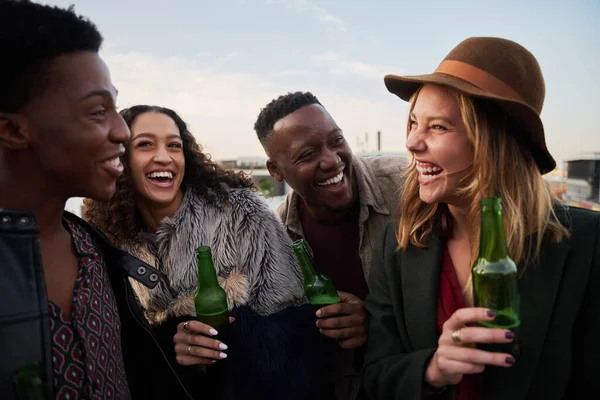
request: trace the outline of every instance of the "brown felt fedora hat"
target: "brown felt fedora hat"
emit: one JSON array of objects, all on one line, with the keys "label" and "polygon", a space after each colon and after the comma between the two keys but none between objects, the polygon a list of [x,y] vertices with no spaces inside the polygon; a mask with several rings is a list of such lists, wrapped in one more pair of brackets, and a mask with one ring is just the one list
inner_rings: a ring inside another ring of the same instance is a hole
[{"label": "brown felt fedora hat", "polygon": [[543,124],[540,118],[545,96],[545,87],[543,75],[536,59],[527,49],[515,42],[501,38],[489,37],[471,37],[458,44],[444,59],[432,74],[415,76],[405,76],[387,75],[384,79],[387,89],[406,101],[425,83],[439,84],[475,97],[491,99],[498,102],[505,111],[519,126],[518,138],[530,151],[542,173],[546,173],[556,168],[556,163],[546,147]]}]

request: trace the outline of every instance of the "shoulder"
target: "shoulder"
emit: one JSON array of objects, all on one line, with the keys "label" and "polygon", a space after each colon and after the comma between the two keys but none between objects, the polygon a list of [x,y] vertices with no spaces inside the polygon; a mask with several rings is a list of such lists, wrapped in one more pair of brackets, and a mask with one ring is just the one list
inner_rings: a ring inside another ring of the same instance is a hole
[{"label": "shoulder", "polygon": [[281,223],[281,221],[275,210],[270,206],[265,197],[257,190],[249,188],[229,188],[226,190],[229,205],[230,204],[232,216],[237,218],[241,218],[245,221],[250,221],[257,222],[261,224],[276,222]]},{"label": "shoulder", "polygon": [[597,232],[600,227],[600,212],[595,211],[578,207],[558,205],[554,209],[558,220],[573,234],[578,235],[583,234],[588,235]]},{"label": "shoulder", "polygon": [[396,156],[356,156],[359,162],[362,162],[376,178],[389,178],[387,177],[397,178],[401,177],[402,171],[408,164],[406,157],[400,155]]},{"label": "shoulder", "polygon": [[395,231],[393,221],[388,221],[381,230],[376,244],[375,252],[379,254],[382,259],[386,258],[395,253],[397,248],[398,244]]},{"label": "shoulder", "polygon": [[294,208],[290,205],[292,205],[293,197],[296,194],[292,188],[286,195],[285,199],[284,200],[277,209],[278,214],[282,220],[287,221],[288,219],[288,213],[293,212]]}]

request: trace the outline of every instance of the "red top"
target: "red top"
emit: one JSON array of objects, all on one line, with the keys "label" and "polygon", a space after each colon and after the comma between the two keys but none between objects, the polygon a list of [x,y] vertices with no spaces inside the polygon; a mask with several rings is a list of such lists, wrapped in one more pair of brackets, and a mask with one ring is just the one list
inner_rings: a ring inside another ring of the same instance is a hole
[{"label": "red top", "polygon": [[[440,279],[440,286],[437,307],[437,322],[438,332],[441,336],[443,325],[452,315],[458,309],[467,307],[458,279],[456,272],[447,247],[444,250],[442,268]],[[475,374],[473,375],[464,375],[458,386],[458,400],[477,400],[481,399],[481,374]]]}]

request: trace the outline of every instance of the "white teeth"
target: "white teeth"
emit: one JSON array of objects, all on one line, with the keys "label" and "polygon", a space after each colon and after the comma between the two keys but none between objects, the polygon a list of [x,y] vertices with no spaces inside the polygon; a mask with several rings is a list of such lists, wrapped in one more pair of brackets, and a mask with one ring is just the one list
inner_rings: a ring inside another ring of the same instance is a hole
[{"label": "white teeth", "polygon": [[338,175],[323,182],[318,182],[317,185],[322,186],[326,186],[328,185],[337,183],[341,181],[343,177],[343,171],[341,171]]},{"label": "white teeth", "polygon": [[417,163],[416,168],[419,173],[424,176],[427,176],[424,174],[434,174],[434,175],[443,170],[441,168],[437,166],[429,167],[425,167]]},{"label": "white teeth", "polygon": [[121,162],[119,157],[115,157],[115,158],[105,161],[108,165],[114,168],[118,168],[121,166]]},{"label": "white teeth", "polygon": [[160,171],[156,172],[153,172],[147,175],[148,178],[167,178],[171,179],[173,178],[173,174],[171,172],[165,171]]}]

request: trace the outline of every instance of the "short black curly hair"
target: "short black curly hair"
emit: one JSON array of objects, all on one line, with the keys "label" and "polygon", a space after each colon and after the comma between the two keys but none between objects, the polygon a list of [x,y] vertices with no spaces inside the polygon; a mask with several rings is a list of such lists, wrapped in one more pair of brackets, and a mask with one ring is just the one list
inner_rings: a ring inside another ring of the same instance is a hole
[{"label": "short black curly hair", "polygon": [[305,106],[316,104],[322,105],[318,99],[310,92],[289,92],[273,100],[261,110],[254,125],[254,128],[261,143],[265,146],[276,122],[294,112]]},{"label": "short black curly hair", "polygon": [[48,85],[52,67],[51,61],[58,56],[81,51],[99,52],[104,38],[91,21],[74,13],[73,5],[67,9],[34,3],[28,0],[0,0],[0,47],[3,57],[0,67],[0,112],[17,112],[34,97],[41,94]]}]

